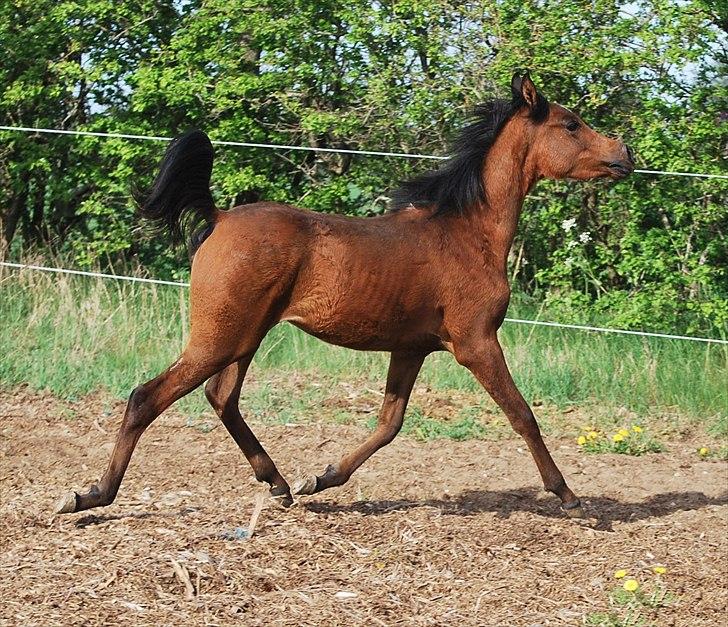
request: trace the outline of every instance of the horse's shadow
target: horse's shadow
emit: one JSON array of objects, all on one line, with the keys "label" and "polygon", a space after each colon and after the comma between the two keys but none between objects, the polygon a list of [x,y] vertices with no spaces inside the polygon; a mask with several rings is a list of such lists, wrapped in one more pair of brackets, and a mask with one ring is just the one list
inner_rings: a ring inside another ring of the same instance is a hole
[{"label": "horse's shadow", "polygon": [[[508,490],[467,490],[455,495],[442,498],[417,500],[408,499],[361,501],[354,502],[312,501],[303,502],[303,507],[311,512],[323,515],[334,515],[354,512],[368,516],[381,516],[391,513],[426,508],[435,508],[440,515],[459,516],[472,516],[486,512],[494,513],[497,518],[508,519],[514,512],[528,512],[537,516],[560,519],[566,519],[556,497],[543,498],[543,491],[530,487]],[[678,511],[691,511],[711,506],[728,504],[728,490],[715,497],[710,497],[701,492],[688,491],[684,492],[668,492],[651,496],[642,501],[628,502],[605,496],[582,497],[588,518],[596,518],[594,529],[612,532],[614,522],[631,522],[667,516]],[[75,526],[79,528],[104,524],[112,521],[131,518],[141,519],[166,515],[158,512],[124,512],[119,514],[86,515],[75,521]],[[179,513],[185,515],[187,510]]]},{"label": "horse's shadow", "polygon": [[[495,491],[467,490],[451,497],[419,500],[386,500],[362,501],[345,504],[326,501],[310,501],[303,505],[308,511],[321,514],[332,514],[354,512],[369,516],[379,516],[394,512],[425,508],[436,508],[441,515],[470,516],[485,512],[492,512],[499,518],[507,519],[515,512],[528,512],[542,517],[565,519],[557,498],[537,498],[544,493],[534,488],[526,487],[517,489]],[[581,497],[588,518],[597,518],[593,528],[604,531],[612,531],[614,522],[630,522],[666,516],[678,511],[698,510],[708,506],[728,504],[728,490],[717,497],[710,497],[701,492],[688,491],[684,492],[668,492],[651,496],[642,501],[628,502],[605,496]]]},{"label": "horse's shadow", "polygon": [[92,513],[79,517],[74,523],[75,527],[79,528],[83,528],[100,525],[116,521],[133,519],[140,520],[151,518],[161,519],[168,518],[176,518],[183,517],[196,510],[195,508],[185,507],[176,512],[144,511],[125,511],[117,513],[102,513],[98,514]]},{"label": "horse's shadow", "polygon": [[89,514],[79,517],[74,523],[75,527],[82,529],[91,526],[101,525],[119,520],[134,519],[145,519],[154,516],[154,513],[150,512],[124,512],[116,514]]}]

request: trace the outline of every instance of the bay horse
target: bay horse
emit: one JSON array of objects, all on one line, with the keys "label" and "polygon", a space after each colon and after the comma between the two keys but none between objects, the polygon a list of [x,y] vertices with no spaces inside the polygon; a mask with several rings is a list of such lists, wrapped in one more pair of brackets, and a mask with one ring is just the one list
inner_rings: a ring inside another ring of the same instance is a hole
[{"label": "bay horse", "polygon": [[286,507],[293,502],[291,489],[242,417],[237,404],[246,372],[263,338],[273,326],[284,320],[327,342],[354,349],[391,352],[383,403],[375,430],[360,445],[320,475],[303,478],[293,485],[293,494],[308,495],[342,484],[376,451],[393,440],[401,428],[409,396],[426,355],[445,349],[473,374],[507,416],[514,430],[525,439],[547,490],[557,495],[567,516],[583,517],[582,504],[566,483],[544,443],[535,416],[512,380],[497,335],[509,303],[510,292],[506,264],[525,196],[539,179],[622,179],[634,170],[633,156],[624,142],[598,134],[568,109],[545,100],[527,74],[515,74],[511,82],[512,98],[483,104],[454,145],[452,156],[439,168],[408,181],[393,195],[391,211],[377,217],[357,218],[318,213],[279,203],[261,202],[223,211],[216,208],[210,189],[213,153],[209,138],[199,130],[190,131],[169,145],[148,200],[140,207],[141,214],[178,237],[193,226],[189,342],[170,368],[132,391],[107,469],[101,480],[83,493],[68,492],[55,507],[58,513],[76,512],[112,503],[141,434],[167,407],[205,382],[206,397],[252,467],[258,481],[269,483],[271,497]]}]

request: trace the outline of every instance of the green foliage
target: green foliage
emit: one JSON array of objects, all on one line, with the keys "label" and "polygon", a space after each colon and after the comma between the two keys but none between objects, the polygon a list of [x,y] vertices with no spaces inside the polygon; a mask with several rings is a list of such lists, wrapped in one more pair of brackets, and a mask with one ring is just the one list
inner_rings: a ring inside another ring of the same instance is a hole
[{"label": "green foliage", "polygon": [[628,612],[623,616],[613,612],[595,612],[588,614],[585,618],[585,624],[592,627],[642,627],[646,625],[645,619],[641,617],[638,613]]},{"label": "green foliage", "polygon": [[[577,110],[598,130],[623,135],[636,151],[641,168],[726,173],[726,22],[710,3],[696,0],[640,0],[626,5],[615,0],[544,2],[513,0],[379,2],[318,0],[214,0],[115,2],[108,0],[22,0],[0,5],[0,124],[172,136],[196,125],[215,138],[332,147],[441,153],[471,106],[495,94],[503,95],[514,68],[530,67],[547,96]],[[726,336],[728,309],[726,180],[635,175],[620,185],[540,183],[524,210],[509,270],[518,288],[544,303],[550,316],[624,326]],[[148,187],[165,145],[160,143],[0,132],[0,249],[16,257],[37,246],[70,255],[82,266],[138,262],[159,277],[184,277],[189,272],[184,253],[145,233],[136,219],[129,189]],[[219,147],[214,175],[214,192],[221,208],[262,199],[292,202],[320,211],[372,216],[386,209],[386,194],[398,180],[433,164],[387,158]]]},{"label": "green foliage", "polygon": [[[713,460],[728,461],[728,445],[724,445],[712,450],[706,447],[701,447],[697,452],[700,459],[707,460]],[[728,416],[723,419],[723,431],[721,432],[716,429],[715,432],[725,439],[726,436],[725,423]]]},{"label": "green foliage", "polygon": [[647,593],[640,589],[636,592],[629,592],[620,587],[614,589],[610,595],[610,599],[613,604],[621,608],[619,612],[597,612],[586,615],[585,624],[597,627],[636,627],[655,624],[644,616],[646,610],[653,614],[656,610],[667,607],[676,601],[677,597],[666,589],[660,582],[651,585],[651,592]]}]

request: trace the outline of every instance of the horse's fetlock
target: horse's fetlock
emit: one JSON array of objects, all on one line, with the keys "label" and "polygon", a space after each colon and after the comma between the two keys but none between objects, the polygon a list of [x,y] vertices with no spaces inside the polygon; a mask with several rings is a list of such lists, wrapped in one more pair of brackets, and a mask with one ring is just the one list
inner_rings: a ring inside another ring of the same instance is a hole
[{"label": "horse's fetlock", "polygon": [[92,484],[89,488],[87,494],[95,499],[99,506],[106,506],[112,504],[116,496],[116,491],[112,488],[102,488],[97,484]]},{"label": "horse's fetlock", "polygon": [[267,483],[272,486],[274,482],[270,472],[255,470],[254,475],[256,479],[259,483]]},{"label": "horse's fetlock", "polygon": [[350,475],[343,474],[339,470],[338,465],[329,464],[322,475],[318,477],[319,483],[327,488],[332,487],[338,487],[345,484],[348,480]]},{"label": "horse's fetlock", "polygon": [[545,482],[544,485],[545,490],[554,494],[560,496],[564,490],[567,486],[565,481],[562,477],[558,479],[553,481]]},{"label": "horse's fetlock", "polygon": [[272,484],[269,491],[271,496],[274,497],[286,496],[290,496],[290,488],[288,484],[278,485]]},{"label": "horse's fetlock", "polygon": [[275,484],[278,477],[277,470],[271,459],[266,456],[257,456],[250,459],[251,466],[253,467],[255,477],[258,482],[267,483],[272,486]]}]

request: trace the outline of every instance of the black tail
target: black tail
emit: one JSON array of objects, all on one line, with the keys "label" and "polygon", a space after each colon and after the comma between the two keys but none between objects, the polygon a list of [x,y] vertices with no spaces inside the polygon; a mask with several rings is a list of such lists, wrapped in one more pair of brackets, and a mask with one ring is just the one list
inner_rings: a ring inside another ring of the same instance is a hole
[{"label": "black tail", "polygon": [[206,134],[199,130],[191,130],[175,140],[170,144],[160,165],[160,171],[148,196],[139,206],[140,215],[154,222],[159,229],[169,231],[175,243],[181,241],[185,233],[190,233],[192,254],[212,229],[217,211],[210,190],[210,182],[213,160],[213,149],[210,141]]}]

